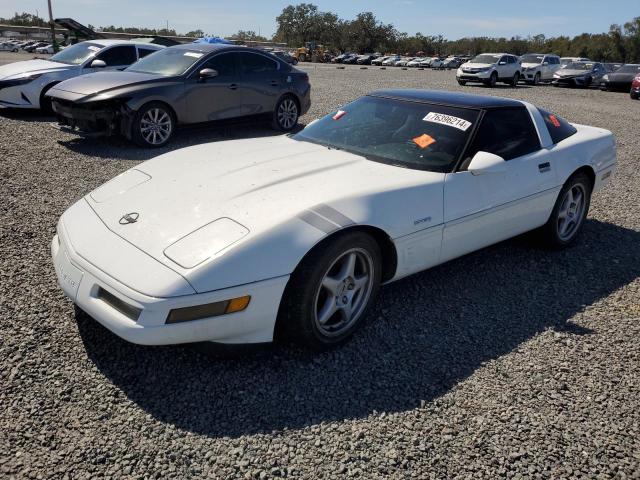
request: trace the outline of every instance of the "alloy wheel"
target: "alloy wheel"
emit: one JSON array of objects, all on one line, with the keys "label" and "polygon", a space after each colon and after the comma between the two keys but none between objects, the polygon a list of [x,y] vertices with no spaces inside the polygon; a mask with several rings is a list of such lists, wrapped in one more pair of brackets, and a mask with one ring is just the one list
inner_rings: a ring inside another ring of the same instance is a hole
[{"label": "alloy wheel", "polygon": [[140,131],[142,136],[147,143],[154,145],[159,145],[165,143],[171,135],[173,126],[171,117],[166,111],[160,108],[152,108],[145,112],[140,122]]},{"label": "alloy wheel", "polygon": [[563,241],[569,241],[577,232],[583,220],[586,197],[584,186],[578,183],[568,189],[563,198],[557,216],[557,229],[558,237]]},{"label": "alloy wheel", "polygon": [[277,114],[278,125],[285,130],[290,130],[296,123],[298,119],[298,109],[296,104],[294,100],[290,98],[285,98],[278,107]]},{"label": "alloy wheel", "polygon": [[359,319],[366,307],[372,292],[374,283],[374,263],[372,257],[366,250],[359,248],[354,248],[345,252],[335,259],[323,277],[315,296],[314,310],[316,327],[323,335],[331,337],[339,336],[346,331]]}]

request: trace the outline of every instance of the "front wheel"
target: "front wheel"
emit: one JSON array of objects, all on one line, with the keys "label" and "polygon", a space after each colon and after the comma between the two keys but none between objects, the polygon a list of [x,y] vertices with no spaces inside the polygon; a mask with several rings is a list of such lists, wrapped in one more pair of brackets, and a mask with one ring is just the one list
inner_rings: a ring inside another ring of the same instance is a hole
[{"label": "front wheel", "polygon": [[496,71],[492,72],[488,80],[486,82],[485,80],[485,85],[492,88],[496,85],[498,77]]},{"label": "front wheel", "polygon": [[304,259],[292,275],[285,291],[278,318],[278,331],[300,344],[318,350],[322,350],[336,345],[347,339],[359,326],[378,291],[381,279],[381,254],[377,242],[370,236],[362,232],[349,232],[338,237],[314,250]]},{"label": "front wheel", "polygon": [[458,79],[457,82],[459,85],[464,86],[465,86],[467,82],[464,80],[462,80]]},{"label": "front wheel", "polygon": [[291,131],[296,126],[299,116],[299,108],[297,103],[292,96],[287,95],[279,100],[275,108],[273,115],[272,125],[274,129],[282,131]]},{"label": "front wheel", "polygon": [[585,173],[578,173],[569,178],[561,190],[548,221],[541,229],[542,238],[545,244],[553,248],[565,248],[575,241],[583,225],[589,209],[592,190],[591,181]]},{"label": "front wheel", "polygon": [[162,147],[168,143],[174,132],[175,128],[175,120],[173,114],[167,106],[159,102],[152,102],[143,106],[136,114],[132,126],[132,140],[141,147],[154,148]]},{"label": "front wheel", "polygon": [[534,77],[533,84],[533,85],[537,86],[540,82],[541,76],[539,72],[537,72]]}]

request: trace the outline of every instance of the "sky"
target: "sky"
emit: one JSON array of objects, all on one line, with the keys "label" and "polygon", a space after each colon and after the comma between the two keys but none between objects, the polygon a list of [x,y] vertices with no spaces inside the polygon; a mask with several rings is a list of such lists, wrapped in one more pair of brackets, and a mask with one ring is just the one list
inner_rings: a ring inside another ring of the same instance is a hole
[{"label": "sky", "polygon": [[[393,24],[398,30],[412,35],[419,31],[425,35],[442,34],[445,38],[454,39],[466,36],[524,36],[542,33],[548,36],[566,35],[571,36],[586,32],[597,33],[608,31],[610,24],[621,24],[640,14],[640,0],[538,0],[532,1],[472,0],[305,0],[318,6],[321,11],[331,11],[346,19],[354,18],[357,13],[371,10],[381,22]],[[52,0],[54,17],[71,17],[83,24],[150,27],[155,28],[170,27],[181,33],[197,29],[216,35],[227,36],[241,30],[252,30],[269,37],[276,31],[275,17],[287,6],[301,1],[257,0]],[[0,17],[11,17],[15,11],[37,13],[46,18],[47,0],[0,0]]]}]

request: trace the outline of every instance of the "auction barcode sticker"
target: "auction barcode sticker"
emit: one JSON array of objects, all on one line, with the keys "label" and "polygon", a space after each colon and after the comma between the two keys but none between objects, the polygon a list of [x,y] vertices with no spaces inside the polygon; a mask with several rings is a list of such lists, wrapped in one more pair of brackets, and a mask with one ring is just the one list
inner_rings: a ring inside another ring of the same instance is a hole
[{"label": "auction barcode sticker", "polygon": [[465,131],[473,124],[466,120],[454,116],[438,113],[433,112],[429,112],[423,119],[425,121],[450,126],[456,128],[460,130]]}]

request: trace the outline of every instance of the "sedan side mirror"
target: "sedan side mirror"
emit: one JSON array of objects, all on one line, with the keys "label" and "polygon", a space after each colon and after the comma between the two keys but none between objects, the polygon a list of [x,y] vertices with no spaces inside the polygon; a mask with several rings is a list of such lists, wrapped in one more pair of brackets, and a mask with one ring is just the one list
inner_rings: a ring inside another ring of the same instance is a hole
[{"label": "sedan side mirror", "polygon": [[105,62],[104,61],[99,59],[96,59],[92,61],[90,65],[91,68],[103,68],[107,66]]},{"label": "sedan side mirror", "polygon": [[205,68],[199,71],[199,76],[202,80],[203,79],[213,78],[219,75],[218,71],[214,69],[209,68]]},{"label": "sedan side mirror", "polygon": [[505,61],[501,61],[500,60],[499,65],[506,65],[507,62]]},{"label": "sedan side mirror", "polygon": [[550,63],[546,61],[541,65],[546,66],[550,65],[548,64]]},{"label": "sedan side mirror", "polygon": [[476,176],[480,175],[502,173],[506,172],[506,162],[502,157],[485,151],[478,151],[472,159],[467,169],[472,175]]}]

